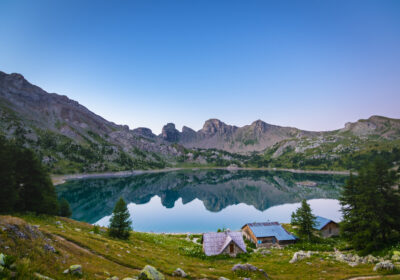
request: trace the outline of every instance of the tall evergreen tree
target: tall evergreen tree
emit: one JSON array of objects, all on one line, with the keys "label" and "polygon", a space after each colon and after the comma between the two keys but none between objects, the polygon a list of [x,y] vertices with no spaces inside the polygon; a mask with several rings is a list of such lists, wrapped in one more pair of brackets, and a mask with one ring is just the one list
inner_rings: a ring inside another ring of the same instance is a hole
[{"label": "tall evergreen tree", "polygon": [[114,237],[122,239],[128,239],[130,234],[131,226],[132,223],[130,219],[130,215],[125,202],[121,197],[116,204],[111,218],[110,220],[109,231],[109,236]]},{"label": "tall evergreen tree", "polygon": [[315,224],[315,217],[312,213],[310,206],[305,199],[301,202],[301,207],[296,210],[296,211],[292,213],[291,220],[291,224],[297,226],[298,228],[298,233],[302,239],[303,238],[304,238],[308,240],[311,240],[313,236],[313,232],[314,230],[313,228]]},{"label": "tall evergreen tree", "polygon": [[377,158],[374,162],[368,163],[358,171],[358,176],[350,176],[339,199],[342,206],[343,220],[341,227],[342,234],[352,245],[356,249],[366,253],[380,250],[396,241],[400,240],[400,208],[400,193],[399,188],[396,184],[398,177],[394,170],[390,170],[390,166],[384,160]]}]

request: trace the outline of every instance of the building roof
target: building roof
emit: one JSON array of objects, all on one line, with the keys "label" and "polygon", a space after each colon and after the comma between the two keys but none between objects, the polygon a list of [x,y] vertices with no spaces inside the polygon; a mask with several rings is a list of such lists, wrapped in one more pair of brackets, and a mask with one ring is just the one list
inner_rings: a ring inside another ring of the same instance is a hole
[{"label": "building roof", "polygon": [[328,223],[332,222],[336,224],[336,222],[334,222],[334,221],[320,216],[316,216],[315,221],[314,229],[319,230],[320,230],[325,227]]},{"label": "building roof", "polygon": [[225,232],[215,233],[215,232],[203,234],[203,245],[204,251],[207,256],[217,255],[222,253],[228,245],[232,242],[236,244],[243,252],[246,252],[246,247],[241,232],[231,232],[227,231],[229,232]]},{"label": "building roof", "polygon": [[256,238],[269,237],[274,237],[278,240],[281,241],[296,240],[295,236],[289,233],[277,222],[266,222],[264,223],[252,223],[246,224],[252,231]]}]

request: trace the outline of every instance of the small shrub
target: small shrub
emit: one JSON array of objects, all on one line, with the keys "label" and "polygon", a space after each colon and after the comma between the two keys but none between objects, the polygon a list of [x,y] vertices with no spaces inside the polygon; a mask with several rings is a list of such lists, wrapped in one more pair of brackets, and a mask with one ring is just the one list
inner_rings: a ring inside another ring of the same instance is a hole
[{"label": "small shrub", "polygon": [[94,225],[93,228],[93,232],[96,234],[100,234],[100,227],[98,225]]}]

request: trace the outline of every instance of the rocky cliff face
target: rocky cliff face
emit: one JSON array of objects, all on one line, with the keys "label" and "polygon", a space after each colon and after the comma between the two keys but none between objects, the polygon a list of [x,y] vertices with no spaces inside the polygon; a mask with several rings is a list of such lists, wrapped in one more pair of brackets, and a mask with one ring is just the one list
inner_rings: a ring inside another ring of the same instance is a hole
[{"label": "rocky cliff face", "polygon": [[[282,127],[268,124],[260,120],[255,121],[250,125],[239,127],[228,125],[217,119],[210,119],[205,122],[202,129],[197,132],[187,127],[183,127],[182,132],[177,131],[174,125],[169,124],[163,128],[163,139],[170,142],[177,142],[188,148],[200,148],[207,149],[211,148],[224,150],[229,152],[238,153],[244,153],[264,150],[283,140],[294,137],[298,137],[318,135],[318,132],[310,132],[299,130],[295,128]],[[172,137],[164,137],[164,129],[174,136],[174,141],[167,140]]]},{"label": "rocky cliff face", "polygon": [[[156,136],[148,128],[138,128],[131,131],[128,126],[123,126],[110,122],[95,114],[77,102],[72,100],[65,96],[47,92],[36,86],[31,84],[20,74],[7,74],[0,71],[0,133],[10,138],[15,138],[23,144],[36,150],[43,160],[52,169],[63,166],[68,165],[71,171],[94,171],[126,169],[147,165],[156,162],[160,163],[159,158],[155,154],[167,157],[179,155],[178,151]],[[136,155],[132,150],[145,152]],[[71,170],[76,167],[80,170]],[[59,172],[64,172],[60,168]]]},{"label": "rocky cliff face", "polygon": [[[339,130],[323,132],[310,131],[306,131],[290,127],[283,127],[269,124],[259,120],[253,122],[252,124],[241,127],[228,125],[221,121],[216,119],[211,119],[205,122],[204,127],[197,132],[185,126],[184,126],[181,133],[176,129],[174,124],[170,124],[170,133],[173,137],[163,137],[164,140],[171,142],[177,142],[188,148],[217,149],[224,150],[233,153],[239,153],[244,154],[254,152],[262,152],[278,145],[274,158],[279,157],[283,152],[285,148],[302,149],[301,147],[297,147],[297,143],[314,142],[331,142],[332,138],[341,139],[352,136],[363,138],[374,136],[381,139],[392,140],[400,139],[400,120],[377,116],[373,116],[368,119],[346,124],[344,128]],[[173,141],[168,139],[174,139]]]},{"label": "rocky cliff face", "polygon": [[161,135],[161,138],[169,142],[170,142],[174,143],[179,141],[180,137],[180,132],[175,128],[175,124],[171,123],[169,123],[163,127]]}]

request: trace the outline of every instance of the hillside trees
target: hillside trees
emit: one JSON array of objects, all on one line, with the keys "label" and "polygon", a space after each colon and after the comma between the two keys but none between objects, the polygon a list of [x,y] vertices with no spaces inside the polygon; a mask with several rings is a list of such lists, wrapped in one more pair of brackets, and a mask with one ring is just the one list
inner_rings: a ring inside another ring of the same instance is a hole
[{"label": "hillside trees", "polygon": [[342,234],[352,245],[356,249],[366,253],[377,251],[400,240],[400,200],[400,193],[398,183],[398,176],[394,170],[384,160],[377,158],[372,162],[366,163],[358,172],[358,176],[351,175],[347,182],[340,198],[340,202],[342,206],[343,220],[341,227]]},{"label": "hillside trees", "polygon": [[50,214],[58,214],[58,202],[54,187],[49,176],[44,169],[41,163],[31,150],[22,147],[0,136],[0,212],[4,213],[17,212],[30,212]]}]

